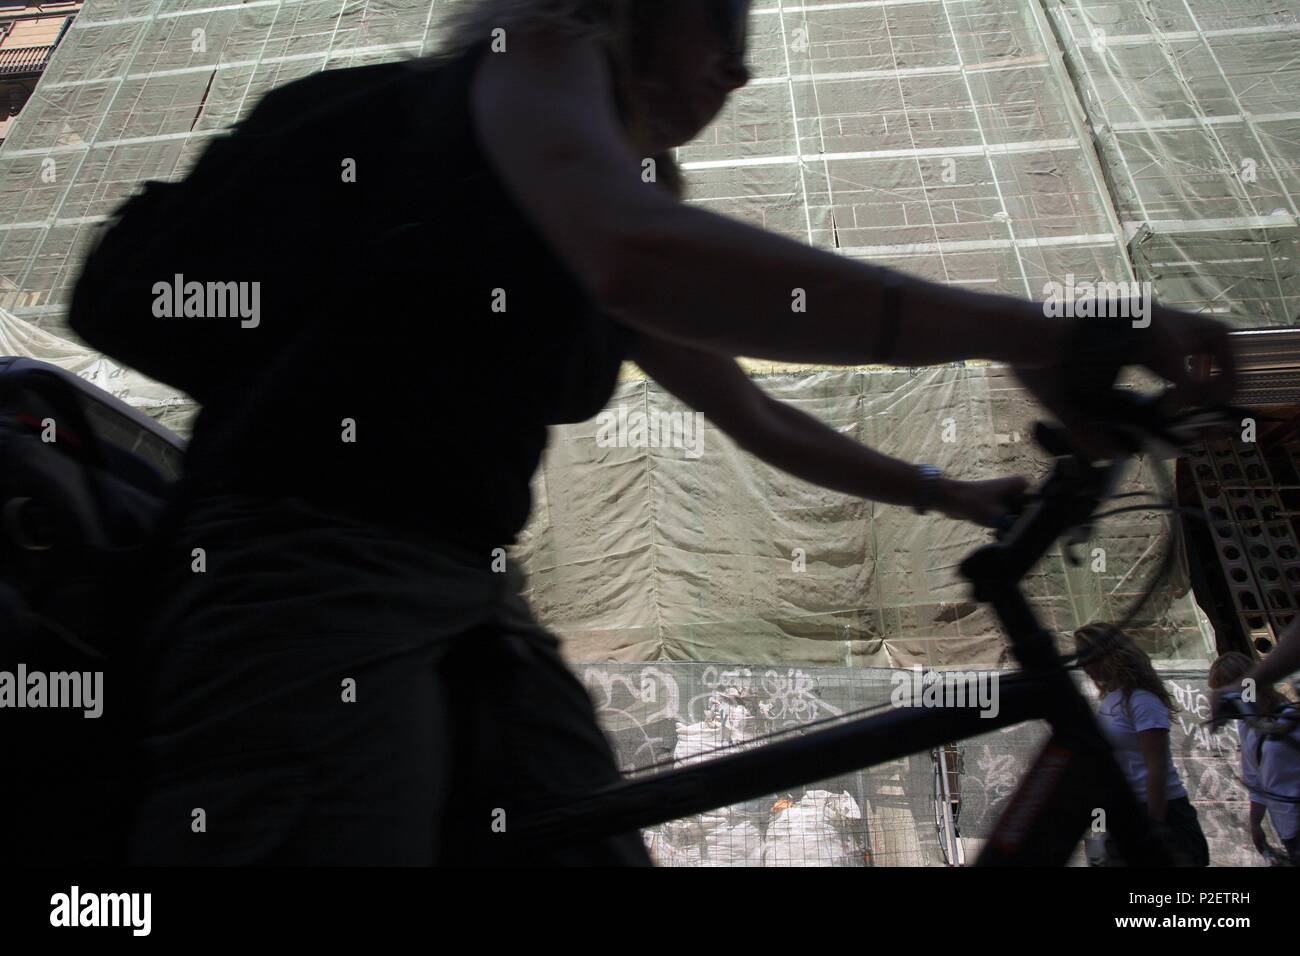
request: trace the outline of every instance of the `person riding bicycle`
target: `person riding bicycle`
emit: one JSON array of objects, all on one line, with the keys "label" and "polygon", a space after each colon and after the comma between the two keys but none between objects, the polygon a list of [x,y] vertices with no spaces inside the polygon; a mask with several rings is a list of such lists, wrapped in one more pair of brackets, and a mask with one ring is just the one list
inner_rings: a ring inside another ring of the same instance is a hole
[{"label": "person riding bicycle", "polygon": [[[1155,671],[1147,654],[1124,632],[1110,624],[1094,623],[1077,630],[1073,636],[1082,667],[1102,695],[1098,709],[1098,720],[1132,789],[1180,865],[1208,866],[1209,849],[1196,812],[1173,763],[1169,740],[1172,713],[1177,707]],[[1105,848],[1112,864],[1120,858],[1113,842],[1108,839]]]},{"label": "person riding bicycle", "polygon": [[[619,776],[588,697],[520,596],[521,574],[503,555],[524,525],[549,425],[590,419],[611,398],[620,364],[629,359],[751,453],[823,488],[993,525],[1026,484],[1020,477],[961,482],[874,452],[762,393],[736,362],[736,355],[799,363],[925,365],[976,357],[1010,364],[1039,400],[1070,425],[1088,422],[1064,375],[1088,324],[1047,318],[1038,303],[932,283],[797,242],[682,202],[672,152],[701,133],[745,82],[746,0],[482,0],[461,5],[443,52],[409,65],[410,128],[394,128],[383,174],[411,194],[391,210],[382,246],[341,220],[336,238],[365,258],[354,274],[331,274],[329,302],[276,339],[287,318],[265,311],[259,320],[279,351],[218,369],[224,383],[203,406],[186,459],[192,492],[157,543],[150,612],[138,653],[142,682],[141,794],[129,842],[131,863],[647,863],[639,835],[545,852],[513,840],[509,820],[516,807],[597,787]],[[1194,400],[1208,385],[1185,361],[1195,355],[1231,367],[1225,328],[1211,319],[1155,306],[1149,326],[1128,340],[1124,361],[1152,369]],[[334,168],[361,147],[341,123],[326,142],[301,144],[282,161],[296,170],[311,157]],[[326,280],[285,241],[279,272],[313,288]]]},{"label": "person riding bicycle", "polygon": [[[1286,860],[1291,865],[1300,865],[1300,709],[1269,684],[1255,684],[1253,706],[1256,715],[1277,721],[1277,731],[1270,736],[1262,732],[1260,720],[1238,719],[1237,729],[1241,746],[1242,776],[1250,795],[1250,830],[1254,847],[1267,859],[1272,860],[1280,856],[1269,844],[1263,825],[1265,814],[1269,817],[1284,847]],[[1243,652],[1229,652],[1219,657],[1211,667],[1207,681],[1212,689],[1241,688],[1243,680],[1254,670],[1255,662]]]}]

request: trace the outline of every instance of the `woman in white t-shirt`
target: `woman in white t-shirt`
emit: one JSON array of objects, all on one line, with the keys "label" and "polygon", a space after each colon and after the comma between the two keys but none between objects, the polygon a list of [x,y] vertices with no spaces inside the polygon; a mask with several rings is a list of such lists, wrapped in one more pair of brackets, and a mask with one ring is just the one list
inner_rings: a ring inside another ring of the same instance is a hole
[{"label": "woman in white t-shirt", "polygon": [[[1300,865],[1300,710],[1269,685],[1255,685],[1253,703],[1257,713],[1275,724],[1275,733],[1265,734],[1259,721],[1239,720],[1237,726],[1241,747],[1242,775],[1250,795],[1250,826],[1253,843],[1260,853],[1271,860],[1277,855],[1268,843],[1263,824],[1266,813],[1284,846],[1287,860],[1291,865]],[[1242,680],[1250,674],[1255,662],[1242,652],[1230,652],[1219,657],[1209,671],[1209,686],[1215,690],[1240,688]]]},{"label": "woman in white t-shirt", "polygon": [[[1179,865],[1204,866],[1208,864],[1208,847],[1195,810],[1172,761],[1169,739],[1171,716],[1176,707],[1147,656],[1130,637],[1112,625],[1099,623],[1080,628],[1074,635],[1080,662],[1102,695],[1098,712],[1098,722],[1111,744],[1117,760],[1141,804],[1145,806],[1151,820],[1171,848]],[[1112,842],[1107,840],[1107,856],[1118,863],[1118,854]]]}]

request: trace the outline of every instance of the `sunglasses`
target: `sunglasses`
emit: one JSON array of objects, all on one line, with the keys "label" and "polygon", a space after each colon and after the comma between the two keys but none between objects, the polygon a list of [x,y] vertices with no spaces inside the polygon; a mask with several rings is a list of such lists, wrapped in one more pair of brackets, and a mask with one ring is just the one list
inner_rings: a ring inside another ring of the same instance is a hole
[{"label": "sunglasses", "polygon": [[727,52],[743,57],[746,48],[749,5],[749,0],[704,0],[709,19],[723,41]]}]

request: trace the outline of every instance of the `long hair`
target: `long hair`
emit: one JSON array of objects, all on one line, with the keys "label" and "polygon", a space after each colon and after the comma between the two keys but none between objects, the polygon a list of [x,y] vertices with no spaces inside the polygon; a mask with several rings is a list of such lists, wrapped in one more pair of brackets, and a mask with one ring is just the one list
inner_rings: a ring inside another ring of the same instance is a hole
[{"label": "long hair", "polygon": [[1103,694],[1117,691],[1121,692],[1126,710],[1131,713],[1130,697],[1134,690],[1145,690],[1156,696],[1171,714],[1179,710],[1155,670],[1149,657],[1131,637],[1112,624],[1106,623],[1093,623],[1077,630],[1074,638],[1083,668]]},{"label": "long hair", "polygon": [[[651,29],[658,12],[659,0],[460,0],[444,22],[442,42],[426,61],[434,65],[463,55],[476,46],[491,40],[498,29],[505,30],[506,37],[538,34],[567,39],[591,39],[604,51],[610,69],[615,109],[626,131],[633,134],[654,122],[637,91],[651,55]],[[654,156],[657,181],[680,199],[686,188],[681,171],[670,152]]]},{"label": "long hair", "polygon": [[[1229,652],[1222,655],[1211,665],[1208,675],[1208,684],[1211,689],[1235,686],[1253,669],[1255,662],[1246,654],[1239,652]],[[1279,710],[1288,703],[1287,699],[1272,686],[1259,685],[1256,689],[1258,711],[1269,715]]]}]

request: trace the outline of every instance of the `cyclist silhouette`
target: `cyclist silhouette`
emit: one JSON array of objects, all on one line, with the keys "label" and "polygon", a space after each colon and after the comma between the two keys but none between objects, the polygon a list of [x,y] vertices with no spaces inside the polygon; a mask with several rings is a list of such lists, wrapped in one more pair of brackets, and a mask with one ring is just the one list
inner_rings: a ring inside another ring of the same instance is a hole
[{"label": "cyclist silhouette", "polygon": [[[610,398],[621,362],[630,359],[750,452],[803,479],[848,494],[994,525],[1026,485],[1018,476],[966,482],[874,452],[760,392],[734,357],[853,365],[878,361],[912,366],[978,357],[1011,364],[1036,396],[1068,424],[1082,420],[1059,369],[1093,330],[1044,315],[1038,303],[928,283],[812,247],[683,203],[671,151],[697,136],[744,83],[747,0],[485,0],[464,7],[440,55],[415,62],[321,73],[307,90],[373,83],[385,91],[373,112],[284,147],[286,205],[337,210],[338,263],[298,256],[289,236],[262,301],[255,348],[216,363],[186,459],[188,493],[173,510],[151,556],[151,605],[138,650],[142,708],[140,787],[128,858],[137,864],[648,863],[638,834],[544,853],[511,836],[514,808],[601,785],[619,773],[586,694],[520,596],[521,573],[502,556],[524,524],[548,425],[590,419]],[[1183,360],[1199,354],[1230,368],[1225,327],[1201,317],[1156,307],[1149,328],[1132,337],[1132,357],[1196,398],[1208,391]],[[359,156],[356,194],[323,192],[344,158]],[[792,318],[791,294],[803,289],[808,309]],[[309,307],[293,297],[322,289]]]}]

